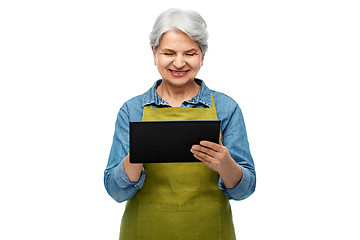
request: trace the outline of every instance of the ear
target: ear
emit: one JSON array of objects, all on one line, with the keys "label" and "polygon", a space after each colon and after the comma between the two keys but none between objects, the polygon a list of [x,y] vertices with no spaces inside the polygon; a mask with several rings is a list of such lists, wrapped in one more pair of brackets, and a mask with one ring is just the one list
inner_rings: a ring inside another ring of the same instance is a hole
[{"label": "ear", "polygon": [[152,46],[151,48],[153,53],[154,63],[156,67],[157,63],[157,56],[155,51],[154,53],[154,49]]},{"label": "ear", "polygon": [[205,53],[202,53],[201,60],[201,67],[203,65],[204,57],[205,57]]}]

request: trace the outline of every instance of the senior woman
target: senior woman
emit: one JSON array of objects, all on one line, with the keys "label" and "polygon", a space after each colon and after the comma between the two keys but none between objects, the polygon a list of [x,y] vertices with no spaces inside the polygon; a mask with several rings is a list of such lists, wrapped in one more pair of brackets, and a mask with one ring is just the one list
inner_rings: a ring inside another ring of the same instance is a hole
[{"label": "senior woman", "polygon": [[[203,18],[196,11],[185,11],[177,9],[168,9],[157,18],[150,36],[150,43],[155,64],[162,78],[156,82],[148,91],[127,101],[120,109],[117,118],[111,151],[104,176],[105,187],[110,196],[118,202],[127,201],[120,229],[120,239],[130,240],[135,239],[188,239],[227,240],[236,238],[229,199],[241,200],[250,196],[255,190],[256,177],[253,160],[249,148],[245,126],[241,110],[236,102],[226,95],[208,88],[202,80],[196,78],[203,63],[208,46],[207,41],[208,37],[207,26]],[[194,163],[161,163],[131,164],[129,158],[129,121],[196,120],[217,120],[221,121],[222,138],[218,143],[203,141],[189,149],[200,162]]]}]

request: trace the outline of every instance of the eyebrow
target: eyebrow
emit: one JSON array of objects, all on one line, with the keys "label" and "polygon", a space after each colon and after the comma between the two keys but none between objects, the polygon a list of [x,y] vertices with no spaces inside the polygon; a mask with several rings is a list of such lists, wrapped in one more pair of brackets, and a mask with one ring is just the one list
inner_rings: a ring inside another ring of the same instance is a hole
[{"label": "eyebrow", "polygon": [[161,49],[161,51],[175,51],[169,48],[163,48],[165,49]]},{"label": "eyebrow", "polygon": [[194,51],[198,52],[198,50],[194,48],[192,48],[186,51],[187,52]]},{"label": "eyebrow", "polygon": [[[184,51],[187,52],[192,52],[190,51],[200,52],[195,48],[191,48],[191,49]],[[165,48],[160,51],[170,51],[175,52],[175,50],[169,48]]]}]

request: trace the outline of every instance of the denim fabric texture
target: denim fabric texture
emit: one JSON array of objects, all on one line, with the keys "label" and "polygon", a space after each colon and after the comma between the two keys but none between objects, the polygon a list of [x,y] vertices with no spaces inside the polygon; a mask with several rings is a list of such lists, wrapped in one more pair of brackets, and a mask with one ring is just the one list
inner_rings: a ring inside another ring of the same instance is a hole
[{"label": "denim fabric texture", "polygon": [[[182,103],[181,107],[200,108],[206,108],[211,107],[212,98],[211,93],[214,98],[218,118],[221,122],[221,129],[223,136],[223,145],[229,150],[230,154],[243,171],[243,177],[237,186],[231,189],[227,189],[219,176],[218,187],[227,195],[228,199],[238,200],[242,200],[248,197],[254,192],[256,184],[256,176],[254,164],[250,151],[244,120],[240,107],[232,98],[222,93],[209,89],[201,79],[195,79],[196,83],[201,86],[200,90],[196,96],[190,100]],[[123,168],[123,161],[129,152],[129,121],[142,121],[143,107],[152,103],[155,108],[171,107],[168,103],[159,96],[156,90],[157,86],[161,85],[162,80],[158,80],[154,84],[146,93],[135,97],[127,101],[120,109],[117,116],[114,135],[107,166],[104,173],[104,181],[105,187],[109,195],[117,202],[123,202],[132,198],[143,185],[146,175],[144,168],[141,174],[139,181],[134,183],[130,182]]]}]

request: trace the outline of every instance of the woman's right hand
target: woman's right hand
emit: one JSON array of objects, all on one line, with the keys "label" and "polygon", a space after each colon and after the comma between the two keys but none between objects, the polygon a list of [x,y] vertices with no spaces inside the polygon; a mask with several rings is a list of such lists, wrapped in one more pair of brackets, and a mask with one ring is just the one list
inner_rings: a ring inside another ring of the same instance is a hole
[{"label": "woman's right hand", "polygon": [[129,153],[125,158],[123,162],[123,166],[124,170],[130,181],[131,182],[138,182],[141,175],[142,167],[143,169],[143,165],[142,163],[138,163],[134,164],[130,163],[130,160]]}]

